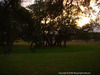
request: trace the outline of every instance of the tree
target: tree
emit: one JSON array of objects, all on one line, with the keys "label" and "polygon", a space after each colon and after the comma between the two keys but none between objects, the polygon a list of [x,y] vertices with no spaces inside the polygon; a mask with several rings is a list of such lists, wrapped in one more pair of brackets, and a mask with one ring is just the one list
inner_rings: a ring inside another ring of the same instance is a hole
[{"label": "tree", "polygon": [[[28,8],[32,11],[33,14],[33,18],[35,21],[34,20],[35,30],[31,30],[31,33],[30,33],[31,35],[30,36],[32,38],[31,40],[29,39],[31,41],[30,49],[33,49],[32,45],[33,45],[33,43],[35,43],[35,46],[34,47],[43,47],[44,46],[44,36],[45,36],[44,31],[45,31],[45,25],[44,25],[41,22],[43,19],[46,20],[46,16],[47,16],[47,11],[46,11],[47,5],[45,1],[42,0],[35,0],[35,4],[30,5]],[[46,24],[46,23],[45,23]],[[30,30],[29,30],[30,31]]]},{"label": "tree", "polygon": [[[72,39],[73,37],[73,39],[78,38],[84,39],[88,39],[88,36],[87,38],[85,37],[83,38],[83,35],[86,35],[87,37],[87,34],[90,30],[87,31],[86,28],[87,30],[90,26],[88,28],[88,24],[87,27],[79,28],[76,26],[76,21],[78,18],[78,13],[82,12],[78,4],[78,0],[77,3],[77,5],[72,4],[73,2],[73,0],[67,0],[64,5],[63,2],[63,0],[50,0],[46,1],[42,0],[35,0],[35,4],[32,4],[32,5],[28,7],[32,13],[33,15],[34,23],[35,27],[31,28],[33,27],[30,24],[31,29],[27,32],[30,32],[30,38],[32,39],[28,39],[31,41],[31,50],[33,47],[32,48],[33,43],[35,43],[35,47],[39,47],[40,44],[42,48],[43,47],[46,45],[51,46],[55,46],[57,45],[61,46],[61,42],[64,41],[64,46],[66,46],[66,42]],[[78,35],[82,35],[82,37],[78,37]],[[27,37],[29,36],[27,35],[26,35]],[[42,23],[43,22],[45,23]],[[58,33],[55,33],[56,32]],[[46,41],[46,44],[45,43]]]},{"label": "tree", "polygon": [[[64,47],[66,45],[66,40],[69,40],[70,39],[70,37],[74,32],[73,32],[74,31],[73,28],[70,27],[75,27],[75,20],[76,18],[73,18],[73,16],[75,16],[77,12],[75,11],[75,13],[73,13],[73,11],[72,11],[75,8],[77,9],[76,6],[72,5],[73,0],[71,0],[70,4],[66,4],[66,6],[63,5],[63,0],[55,0],[54,2],[53,0],[43,1],[42,0],[35,0],[35,4],[32,5],[31,6],[29,6],[29,8],[33,12],[33,19],[35,19],[35,25],[37,26],[35,27],[38,31],[35,32],[38,32],[38,33],[35,34],[38,34],[39,36],[36,36],[38,38],[39,37],[39,39],[37,40],[37,43],[39,41],[42,42],[43,45],[44,47],[44,43],[46,41],[46,46],[48,44],[50,46],[56,45],[58,43],[60,44],[62,42],[62,40],[64,40]],[[42,19],[44,21],[44,24],[41,24]],[[55,35],[55,31],[60,35]],[[66,14],[65,16],[63,16],[65,14],[62,12],[65,11]],[[59,22],[57,20],[55,21],[55,19],[60,19]],[[33,37],[34,40],[36,40],[34,36],[30,36]],[[49,18],[49,23],[46,23],[48,21],[48,18]],[[57,37],[61,37],[61,38],[59,38],[59,39]],[[39,39],[43,39],[41,41]],[[32,47],[33,41],[31,45]],[[62,35],[63,35],[63,38],[62,38]],[[58,39],[59,41],[56,40]],[[61,40],[61,38],[63,39]],[[61,29],[59,30],[59,29]],[[43,35],[41,36],[41,35]],[[56,39],[54,40],[54,39]],[[56,27],[55,26],[56,26]],[[38,29],[37,28],[38,28]],[[39,32],[40,31],[40,32]],[[43,36],[43,37],[42,37]],[[40,37],[41,37],[41,38]]]},{"label": "tree", "polygon": [[15,9],[17,7],[19,7],[19,0],[17,3],[15,0],[15,4],[12,0],[4,0],[4,2],[1,2],[0,5],[1,9],[0,13],[1,17],[0,16],[1,20],[0,25],[1,30],[0,28],[1,32],[1,40],[0,38],[1,43],[6,45],[7,49],[5,52],[7,52],[5,53],[11,52],[12,48],[12,45],[15,38],[15,31],[14,33],[15,24],[17,23],[15,17],[14,18],[15,12],[12,10]]},{"label": "tree", "polygon": [[17,39],[23,35],[19,34],[21,33],[25,26],[30,25],[28,24],[33,24],[33,20],[31,23],[32,18],[31,13],[30,15],[29,11],[22,7],[21,8],[20,2],[22,1],[18,0],[19,1],[13,0],[4,0],[4,2],[1,2],[0,5],[1,10],[0,11],[0,29],[1,27],[0,32],[0,41],[1,45],[6,45],[3,47],[7,47],[6,51],[5,52],[7,53],[12,51],[13,42]]},{"label": "tree", "polygon": [[93,23],[90,24],[88,24],[84,26],[81,28],[77,29],[76,34],[76,39],[81,40],[83,40],[87,42],[88,40],[92,39],[93,35],[92,34],[94,33],[93,28],[94,30]]}]

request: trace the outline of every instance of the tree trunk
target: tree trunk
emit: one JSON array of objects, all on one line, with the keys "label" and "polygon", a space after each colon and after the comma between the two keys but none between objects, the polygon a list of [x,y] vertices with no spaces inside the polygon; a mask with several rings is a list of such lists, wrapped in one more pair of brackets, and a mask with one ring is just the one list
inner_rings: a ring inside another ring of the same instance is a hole
[{"label": "tree trunk", "polygon": [[66,47],[66,38],[64,41],[64,47]]},{"label": "tree trunk", "polygon": [[33,42],[34,44],[33,40],[30,45],[30,48],[31,52],[34,52],[36,47],[35,48],[36,44],[33,48]]},{"label": "tree trunk", "polygon": [[6,49],[7,48],[5,51],[5,53],[9,53],[12,52],[13,42],[11,41],[7,41]]},{"label": "tree trunk", "polygon": [[34,49],[32,48],[34,47],[32,47],[34,42],[32,41],[30,45],[30,50]]}]

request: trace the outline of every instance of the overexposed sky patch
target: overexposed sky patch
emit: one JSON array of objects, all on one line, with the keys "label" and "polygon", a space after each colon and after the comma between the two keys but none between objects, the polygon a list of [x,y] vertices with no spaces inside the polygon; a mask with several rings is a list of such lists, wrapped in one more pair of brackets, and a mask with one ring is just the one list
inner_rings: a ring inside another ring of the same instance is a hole
[{"label": "overexposed sky patch", "polygon": [[21,5],[24,7],[25,7],[34,3],[34,0],[23,0]]}]

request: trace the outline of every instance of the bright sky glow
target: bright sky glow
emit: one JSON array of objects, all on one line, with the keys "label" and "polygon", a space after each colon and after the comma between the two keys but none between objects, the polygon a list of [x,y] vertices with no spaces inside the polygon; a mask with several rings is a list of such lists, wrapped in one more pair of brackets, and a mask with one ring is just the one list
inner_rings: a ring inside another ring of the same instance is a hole
[{"label": "bright sky glow", "polygon": [[90,22],[90,19],[87,17],[79,16],[82,17],[78,20],[75,21],[77,22],[79,27],[82,27]]},{"label": "bright sky glow", "polygon": [[[78,26],[82,27],[83,26],[87,24],[91,23],[91,19],[92,21],[96,21],[98,17],[98,22],[100,25],[100,0],[96,1],[98,0],[91,0],[90,2],[90,6],[89,7],[93,9],[88,10],[88,8],[81,5],[80,7],[83,12],[84,13],[79,13],[78,15],[79,19],[77,20],[76,21]],[[23,0],[22,5],[24,7],[28,6],[29,5],[34,3],[34,0]],[[77,3],[76,0],[72,3],[76,4]],[[66,1],[67,0],[64,0],[64,4]],[[64,15],[66,15],[65,13]],[[79,0],[79,1],[80,1],[81,0]],[[98,4],[99,4],[99,5],[98,6]],[[49,21],[48,20],[48,22],[49,22]]]},{"label": "bright sky glow", "polygon": [[[95,2],[97,1],[95,0],[91,0],[90,3],[89,9],[90,7],[91,9],[90,10],[86,7],[80,6],[80,7],[83,12],[83,13],[78,14],[79,18],[79,20],[76,20],[78,26],[82,27],[83,26],[87,24],[90,24],[91,22],[91,20],[95,22],[98,21],[96,22],[100,24],[100,5],[98,5],[100,2],[100,1]],[[97,20],[98,17],[99,20]]]},{"label": "bright sky glow", "polygon": [[22,4],[20,4],[24,7],[25,7],[34,3],[34,0],[23,0]]}]

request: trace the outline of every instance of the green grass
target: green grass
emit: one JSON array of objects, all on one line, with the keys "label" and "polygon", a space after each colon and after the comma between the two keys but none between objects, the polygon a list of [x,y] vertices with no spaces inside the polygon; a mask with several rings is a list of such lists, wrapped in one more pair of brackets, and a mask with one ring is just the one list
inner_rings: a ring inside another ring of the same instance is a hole
[{"label": "green grass", "polygon": [[91,72],[92,75],[100,74],[100,48],[99,44],[95,43],[91,44],[92,43],[84,44],[86,43],[81,44],[77,43],[75,44],[71,42],[69,43],[68,43],[66,48],[62,47],[55,47],[51,48],[39,49],[35,50],[35,53],[31,53],[28,48],[30,46],[25,44],[21,45],[20,43],[20,45],[16,44],[13,49],[13,52],[10,54],[0,54],[0,75],[58,75],[58,72]]}]

